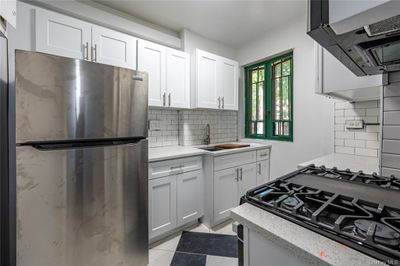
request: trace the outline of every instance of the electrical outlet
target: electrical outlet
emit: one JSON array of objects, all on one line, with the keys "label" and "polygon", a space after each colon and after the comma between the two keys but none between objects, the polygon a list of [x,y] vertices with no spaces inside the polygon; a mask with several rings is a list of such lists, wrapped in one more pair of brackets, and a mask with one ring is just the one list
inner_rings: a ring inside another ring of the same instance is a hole
[{"label": "electrical outlet", "polygon": [[160,131],[161,129],[161,121],[159,120],[148,120],[148,129],[151,131]]},{"label": "electrical outlet", "polygon": [[346,120],[345,125],[347,130],[348,129],[363,129],[364,127],[364,120]]}]

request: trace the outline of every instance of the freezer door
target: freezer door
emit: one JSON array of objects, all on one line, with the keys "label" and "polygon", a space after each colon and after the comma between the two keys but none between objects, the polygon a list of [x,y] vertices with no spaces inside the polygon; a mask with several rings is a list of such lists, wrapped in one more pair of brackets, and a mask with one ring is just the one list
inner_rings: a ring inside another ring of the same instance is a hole
[{"label": "freezer door", "polygon": [[23,266],[72,266],[143,266],[148,264],[148,158],[147,139],[135,144],[63,150],[40,150],[27,146],[17,148],[17,266]]},{"label": "freezer door", "polygon": [[147,74],[127,69],[75,59],[68,58],[34,52],[20,51],[16,50],[16,143],[21,143],[33,141],[44,141],[132,137],[147,137],[147,104],[148,100],[147,93]]}]

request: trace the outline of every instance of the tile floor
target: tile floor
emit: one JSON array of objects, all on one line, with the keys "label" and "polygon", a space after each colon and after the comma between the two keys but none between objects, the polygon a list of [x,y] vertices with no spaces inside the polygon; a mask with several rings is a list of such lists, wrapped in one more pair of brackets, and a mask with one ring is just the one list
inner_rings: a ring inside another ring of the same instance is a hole
[{"label": "tile floor", "polygon": [[[152,247],[149,251],[149,266],[170,266],[180,239],[181,237],[181,232],[158,242],[152,245]],[[207,228],[205,225],[201,224],[191,227],[193,228],[186,229],[187,231],[205,233],[210,233],[232,235],[236,235],[232,230],[231,222],[228,223],[225,223],[212,229]],[[206,266],[237,266],[238,262],[237,258],[224,257],[214,256],[207,255],[206,260]]]}]

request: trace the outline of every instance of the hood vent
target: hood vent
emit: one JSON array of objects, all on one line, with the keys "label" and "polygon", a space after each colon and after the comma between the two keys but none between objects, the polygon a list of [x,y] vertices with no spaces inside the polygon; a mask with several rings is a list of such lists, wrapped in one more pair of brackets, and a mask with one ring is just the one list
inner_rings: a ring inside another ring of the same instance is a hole
[{"label": "hood vent", "polygon": [[372,37],[377,36],[384,34],[392,34],[400,31],[400,15],[399,15],[380,21],[376,23],[365,26],[364,28],[368,35],[368,36]]}]

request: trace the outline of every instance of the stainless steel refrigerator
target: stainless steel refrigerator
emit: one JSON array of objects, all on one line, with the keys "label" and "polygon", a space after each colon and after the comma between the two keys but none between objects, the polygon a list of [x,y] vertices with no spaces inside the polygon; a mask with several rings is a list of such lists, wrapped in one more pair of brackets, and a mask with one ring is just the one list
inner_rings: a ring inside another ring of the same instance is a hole
[{"label": "stainless steel refrigerator", "polygon": [[16,51],[16,84],[17,230],[17,266],[24,266],[139,266],[148,264],[148,152],[147,131],[147,74],[127,69],[80,60],[27,51]]}]

